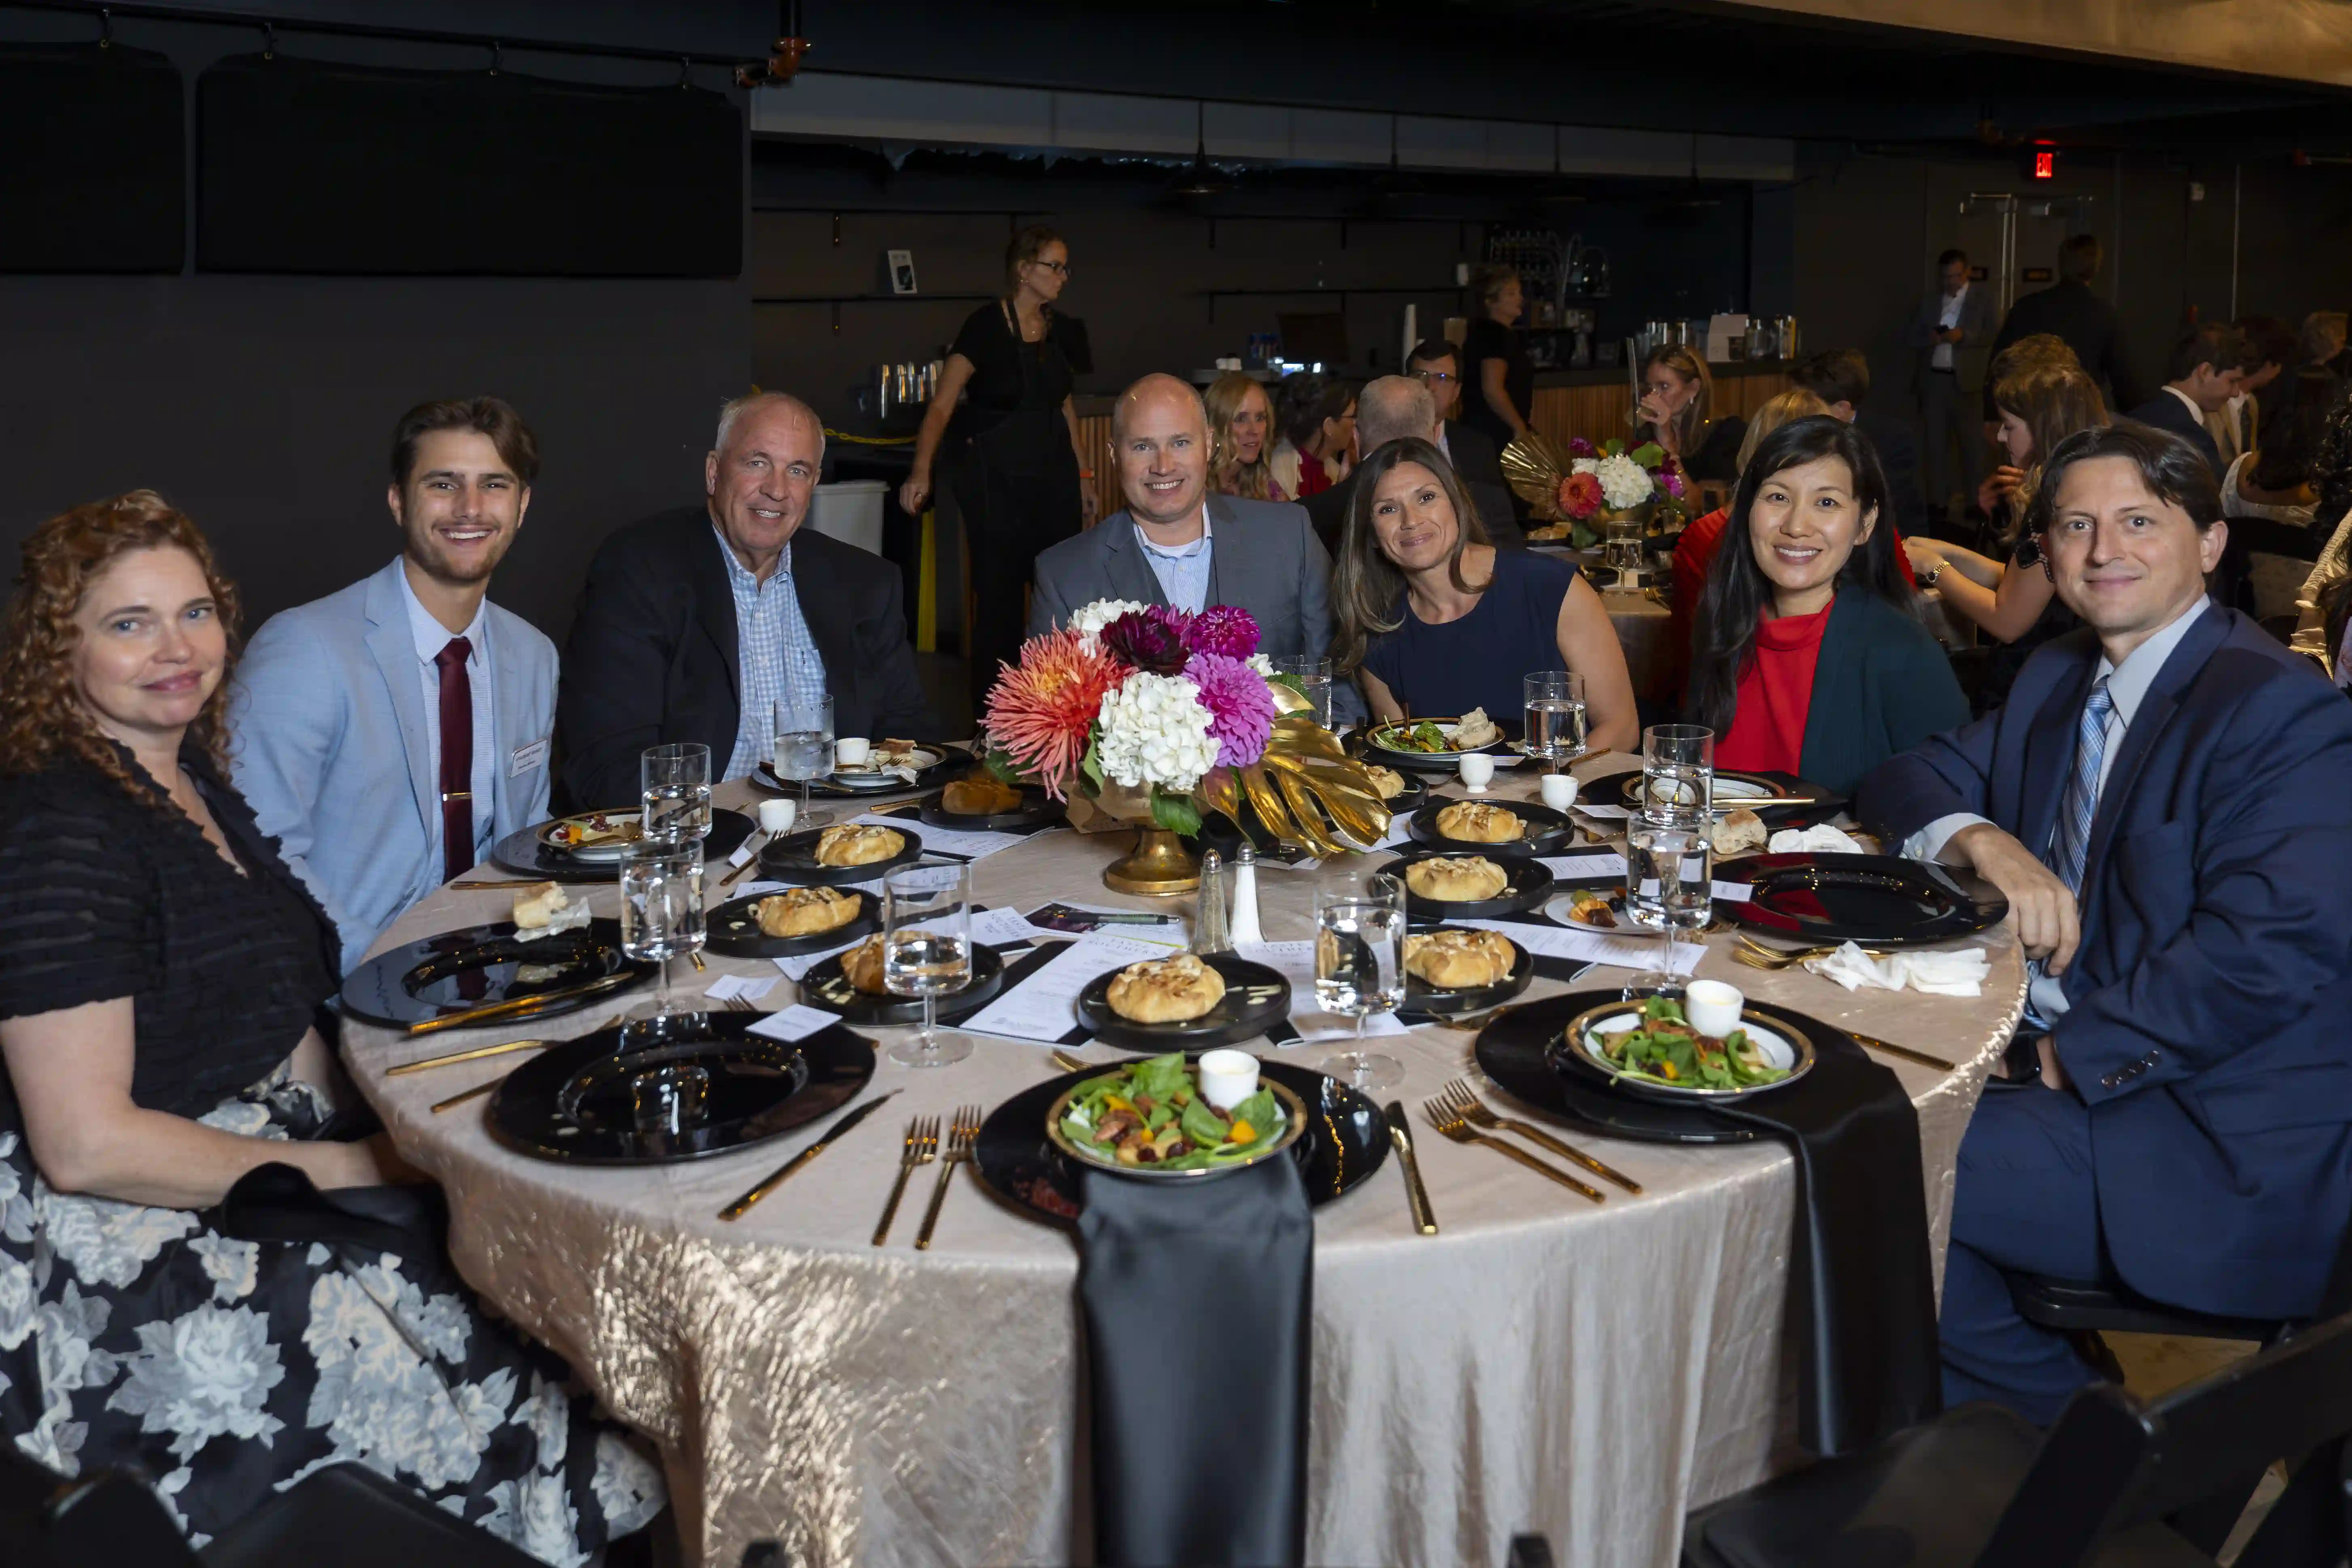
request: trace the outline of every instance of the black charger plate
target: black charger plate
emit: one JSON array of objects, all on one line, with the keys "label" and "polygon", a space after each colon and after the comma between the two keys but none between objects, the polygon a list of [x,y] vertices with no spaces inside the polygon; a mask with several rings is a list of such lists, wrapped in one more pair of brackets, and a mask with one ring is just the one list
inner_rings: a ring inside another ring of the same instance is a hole
[{"label": "black charger plate", "polygon": [[1065,818],[1066,805],[1051,798],[1041,787],[1021,785],[1022,805],[1013,810],[976,814],[952,812],[943,807],[943,790],[933,792],[921,799],[917,816],[922,823],[943,829],[967,831],[1013,831],[1046,826]]},{"label": "black charger plate", "polygon": [[[1000,1104],[984,1120],[974,1148],[974,1173],[998,1196],[1040,1220],[1064,1226],[1073,1223],[1084,1205],[1078,1165],[1052,1144],[1045,1123],[1049,1108],[1068,1088],[1118,1068],[1110,1061],[1076,1073],[1060,1075],[1024,1090]],[[1310,1204],[1321,1205],[1354,1189],[1379,1169],[1390,1152],[1390,1133],[1373,1100],[1323,1073],[1287,1063],[1262,1059],[1262,1077],[1293,1089],[1308,1110],[1308,1130],[1288,1151],[1299,1166]]]},{"label": "black charger plate", "polygon": [[[620,875],[621,859],[581,861],[541,843],[538,836],[547,823],[540,823],[506,836],[492,848],[491,862],[498,867],[530,879],[565,882],[616,882]],[[727,808],[714,808],[710,831],[702,842],[706,867],[720,864],[746,841],[756,826],[752,817]]]},{"label": "black charger plate", "polygon": [[890,830],[899,833],[906,841],[899,851],[887,858],[857,866],[835,867],[819,864],[814,856],[824,828],[810,829],[769,841],[759,853],[759,871],[763,879],[799,885],[818,886],[840,886],[873,879],[888,870],[918,859],[922,852],[920,837],[908,827],[894,826]]},{"label": "black charger plate", "polygon": [[1717,910],[1741,927],[1786,941],[1811,943],[1860,942],[1875,946],[1916,946],[1948,942],[1988,929],[2007,916],[2009,901],[1994,886],[1963,870],[1886,856],[1805,853],[1756,856],[1718,864],[1719,879],[1748,883],[1753,890],[1749,900],[1718,902]]},{"label": "black charger plate", "polygon": [[[834,1026],[789,1044],[748,1035],[765,1015],[722,1012],[679,1015],[660,1033],[637,1025],[604,1029],[550,1048],[510,1072],[491,1096],[485,1124],[500,1143],[532,1157],[578,1164],[650,1165],[680,1163],[747,1149],[808,1123],[854,1100],[872,1077],[876,1060],[869,1042],[843,1026]],[[696,1067],[709,1074],[708,1112],[678,1136],[636,1130],[630,1086],[638,1074],[664,1067]]]},{"label": "black charger plate", "polygon": [[[1421,922],[1464,919],[1493,919],[1538,909],[1554,891],[1554,874],[1536,858],[1503,857],[1496,860],[1510,879],[1501,895],[1483,900],[1462,901],[1424,899],[1406,885],[1407,915]],[[1402,878],[1409,865],[1429,859],[1474,858],[1478,852],[1466,848],[1442,853],[1428,851],[1410,854],[1381,866],[1379,869]]]},{"label": "black charger plate", "polygon": [[1449,852],[1524,857],[1539,857],[1565,853],[1574,846],[1576,828],[1568,815],[1525,800],[1489,802],[1515,813],[1525,823],[1524,837],[1517,840],[1489,844],[1447,837],[1438,829],[1437,817],[1446,808],[1466,803],[1451,799],[1432,799],[1413,813],[1408,824],[1409,836],[1420,844]]},{"label": "black charger plate", "polygon": [[1110,1006],[1107,992],[1121,970],[1110,970],[1090,981],[1076,999],[1078,1019],[1105,1044],[1156,1054],[1180,1050],[1194,1051],[1235,1044],[1259,1037],[1287,1018],[1292,994],[1288,979],[1272,968],[1226,953],[1202,955],[1203,962],[1224,979],[1227,989],[1215,1006],[1197,1019],[1150,1025],[1121,1018]]},{"label": "black charger plate", "polygon": [[[634,971],[641,981],[656,973],[656,964],[630,961],[621,950],[618,921],[597,918],[585,927],[526,942],[518,941],[511,921],[451,931],[395,948],[365,962],[346,977],[338,998],[344,1016],[382,1026],[403,1029],[446,1015],[569,988],[625,971]],[[635,987],[622,986],[586,998],[551,1005],[534,1016],[559,1016]],[[551,979],[519,980],[520,966],[567,965],[567,972]],[[480,976],[480,994],[461,996],[459,987],[466,973]]]},{"label": "black charger plate", "polygon": [[[810,967],[800,982],[801,1000],[806,1005],[839,1014],[849,1023],[874,1026],[919,1024],[923,1013],[919,998],[873,994],[857,990],[843,971],[843,954],[835,954]],[[938,997],[935,1016],[943,1022],[968,1016],[993,998],[1003,988],[1006,966],[1003,956],[992,948],[975,944],[972,953],[972,978],[962,990]]]},{"label": "black charger plate", "polygon": [[1399,1013],[1430,1016],[1449,1016],[1476,1012],[1504,1003],[1524,993],[1536,973],[1536,960],[1528,949],[1513,942],[1514,963],[1508,974],[1502,980],[1486,986],[1470,988],[1438,988],[1408,972],[1406,995]]},{"label": "black charger plate", "polygon": [[796,937],[768,936],[759,926],[756,905],[770,894],[755,894],[734,900],[709,911],[706,918],[708,951],[726,957],[782,959],[816,952],[869,934],[878,929],[880,915],[878,899],[863,889],[851,890],[859,907],[847,922],[830,930]]}]

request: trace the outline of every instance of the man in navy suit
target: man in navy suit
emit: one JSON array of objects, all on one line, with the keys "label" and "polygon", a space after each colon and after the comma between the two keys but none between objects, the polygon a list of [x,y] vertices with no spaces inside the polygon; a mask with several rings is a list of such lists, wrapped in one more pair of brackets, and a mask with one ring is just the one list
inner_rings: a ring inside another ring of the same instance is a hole
[{"label": "man in navy suit", "polygon": [[2184,1309],[2257,1318],[2310,1313],[2352,1209],[2352,828],[2342,802],[2352,770],[2352,705],[2244,616],[2210,602],[2204,583],[2227,542],[2215,482],[2187,443],[2137,424],[2070,437],[2051,455],[2031,515],[2059,597],[2087,624],[2028,660],[2004,709],[1885,763],[1860,787],[1861,814],[1914,856],[1969,867],[2007,893],[2032,972],[2025,1034],[2038,1031],[2039,1079],[1990,1084],[1960,1147],[1941,1321],[1947,1402],[1994,1397],[2045,1426],[2092,1373],[2063,1337],[2021,1320],[2001,1280],[2004,1268],[2086,1280],[2114,1277],[2141,1294]]},{"label": "man in navy suit", "polygon": [[2204,458],[2218,482],[2223,472],[2218,445],[2206,424],[2207,416],[2226,407],[2241,392],[2256,354],[2246,338],[2226,323],[2211,323],[2183,338],[2174,348],[2166,383],[2152,398],[2129,411],[2125,416],[2174,434],[2189,442]]}]

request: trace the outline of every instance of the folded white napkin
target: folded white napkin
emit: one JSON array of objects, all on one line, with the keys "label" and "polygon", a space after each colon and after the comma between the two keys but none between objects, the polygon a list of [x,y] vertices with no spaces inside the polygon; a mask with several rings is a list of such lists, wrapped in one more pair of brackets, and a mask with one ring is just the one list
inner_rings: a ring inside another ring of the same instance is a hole
[{"label": "folded white napkin", "polygon": [[1783,829],[1770,836],[1768,847],[1769,853],[1826,852],[1834,853],[1864,853],[1863,846],[1839,829],[1824,824],[1800,829]]},{"label": "folded white napkin", "polygon": [[1948,952],[1898,952],[1875,961],[1851,941],[1828,956],[1806,962],[1804,968],[1831,979],[1851,992],[1866,986],[1898,991],[1907,987],[1927,994],[1976,998],[1989,973],[1989,957],[1980,947]]}]

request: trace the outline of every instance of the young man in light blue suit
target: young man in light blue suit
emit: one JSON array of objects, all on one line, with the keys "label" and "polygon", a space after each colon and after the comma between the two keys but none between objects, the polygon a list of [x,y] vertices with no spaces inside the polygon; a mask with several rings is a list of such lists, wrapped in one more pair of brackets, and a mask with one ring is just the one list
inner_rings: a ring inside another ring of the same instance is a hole
[{"label": "young man in light blue suit", "polygon": [[253,637],[236,670],[230,710],[234,773],[264,832],[280,837],[284,855],[337,923],[347,973],[404,910],[487,856],[498,838],[545,817],[559,660],[552,643],[522,619],[487,602],[488,580],[521,527],[537,467],[536,441],[520,416],[501,400],[488,397],[423,404],[402,417],[394,435],[387,502],[404,540],[401,555],[374,574],[331,595],[274,616]]}]

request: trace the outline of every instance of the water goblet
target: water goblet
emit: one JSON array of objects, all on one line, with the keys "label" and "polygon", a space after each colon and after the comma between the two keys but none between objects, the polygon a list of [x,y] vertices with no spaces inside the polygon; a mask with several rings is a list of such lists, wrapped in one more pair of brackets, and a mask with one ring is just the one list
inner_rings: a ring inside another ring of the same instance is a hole
[{"label": "water goblet", "polygon": [[1711,816],[1714,731],[1701,725],[1654,725],[1644,731],[1641,818],[1656,826],[1707,829]]},{"label": "water goblet", "polygon": [[1328,730],[1333,724],[1333,665],[1331,659],[1299,657],[1278,658],[1273,661],[1276,672],[1292,677],[1311,705],[1310,715],[1318,725]]},{"label": "water goblet", "polygon": [[940,1041],[936,1037],[937,997],[964,990],[973,973],[971,926],[971,866],[925,858],[884,874],[883,974],[885,990],[892,995],[919,998],[923,1006],[919,1037],[898,1043],[887,1053],[892,1061],[909,1068],[937,1067],[959,1061],[971,1054],[971,1041],[960,1037]]},{"label": "water goblet", "polygon": [[620,880],[620,920],[623,952],[635,961],[656,963],[660,965],[656,1004],[631,1016],[657,1029],[683,1013],[671,997],[670,961],[702,951],[707,940],[703,903],[703,858],[700,841],[690,838],[677,842],[646,840],[628,846],[623,856]]},{"label": "water goblet", "polygon": [[664,743],[647,748],[641,754],[641,833],[646,841],[674,844],[704,839],[712,826],[710,747],[698,742]]},{"label": "water goblet", "polygon": [[1531,672],[1523,676],[1523,739],[1519,749],[1527,755],[1554,767],[1583,756],[1588,749],[1585,683],[1581,675],[1565,669]]},{"label": "water goblet", "polygon": [[[1393,1012],[1404,1000],[1403,945],[1406,931],[1405,889],[1401,878],[1381,872],[1361,884],[1318,889],[1316,904],[1316,999],[1320,1009],[1355,1017],[1359,1042],[1369,1015]],[[1319,1069],[1367,1094],[1392,1088],[1403,1079],[1404,1066],[1392,1056],[1361,1049],[1336,1052],[1318,1064]]]},{"label": "water goblet", "polygon": [[801,787],[796,815],[796,826],[803,829],[823,826],[831,821],[831,813],[812,810],[811,789],[814,781],[831,773],[835,758],[834,701],[829,694],[809,703],[798,702],[788,697],[775,703],[772,764],[780,782],[798,782]]}]

